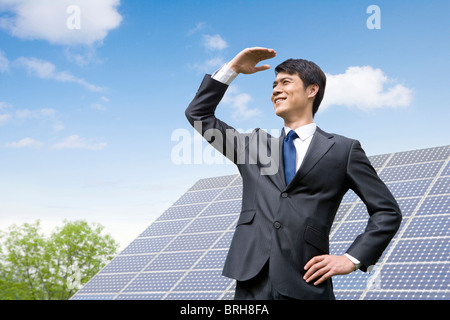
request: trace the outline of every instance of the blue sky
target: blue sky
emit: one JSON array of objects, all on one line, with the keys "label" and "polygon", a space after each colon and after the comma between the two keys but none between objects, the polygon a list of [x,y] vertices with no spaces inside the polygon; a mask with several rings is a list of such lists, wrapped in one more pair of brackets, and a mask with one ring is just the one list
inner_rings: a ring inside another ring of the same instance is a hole
[{"label": "blue sky", "polygon": [[[212,73],[245,47],[260,46],[276,49],[277,57],[269,61],[271,70],[252,75],[241,75],[234,81],[216,115],[242,131],[257,127],[269,130],[280,130],[284,123],[275,115],[269,98],[274,77],[273,67],[288,58],[303,58],[315,61],[328,75],[328,84],[322,109],[314,120],[323,130],[358,139],[369,155],[447,145],[450,141],[450,91],[448,87],[450,42],[449,1],[443,1],[241,1],[172,1],[62,0],[57,2],[42,0],[0,0],[0,231],[12,224],[40,220],[47,231],[65,220],[82,219],[101,223],[123,247],[141,232],[200,178],[238,173],[236,168],[222,159],[210,164],[204,159],[198,163],[177,163],[172,151],[182,142],[178,133],[189,134],[193,144],[207,150],[206,144],[197,139],[185,118],[184,111],[194,95],[205,73]],[[369,29],[366,22],[374,13],[365,11],[372,4],[380,8],[380,29]],[[80,11],[66,10],[73,5]]]}]

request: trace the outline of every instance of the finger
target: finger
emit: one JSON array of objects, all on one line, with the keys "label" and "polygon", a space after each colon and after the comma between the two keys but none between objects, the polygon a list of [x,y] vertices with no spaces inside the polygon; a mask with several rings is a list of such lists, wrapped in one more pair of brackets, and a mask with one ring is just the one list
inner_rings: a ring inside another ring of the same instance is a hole
[{"label": "finger", "polygon": [[276,54],[275,50],[271,49],[255,47],[256,48],[250,48],[247,52],[255,57],[259,60],[264,60],[272,58],[276,56]]},{"label": "finger", "polygon": [[314,283],[315,286],[320,284],[324,282],[333,275],[330,270],[329,272],[325,273],[320,279],[315,282]]},{"label": "finger", "polygon": [[325,255],[320,255],[322,256],[316,256],[310,259],[304,267],[305,270],[307,270],[313,265],[318,262],[322,261],[325,257]]},{"label": "finger", "polygon": [[263,71],[266,70],[270,69],[270,65],[263,65],[261,66],[255,67],[255,72]]},{"label": "finger", "polygon": [[262,60],[270,59],[276,56],[276,53],[274,52],[269,52],[267,53],[259,53],[258,56],[259,59]]},{"label": "finger", "polygon": [[326,266],[326,265],[319,269],[306,279],[304,280],[308,283],[315,279],[316,279],[321,276],[322,276],[327,273],[330,269],[330,268]]},{"label": "finger", "polygon": [[263,50],[258,50],[257,53],[262,55],[269,56],[274,56],[276,55],[276,51],[272,49],[265,49]]},{"label": "finger", "polygon": [[309,281],[312,279],[316,278],[316,277],[321,274],[316,274],[318,271],[326,267],[327,267],[327,265],[326,261],[321,261],[316,263],[312,266],[311,266],[305,274],[303,278],[304,280],[308,280]]},{"label": "finger", "polygon": [[306,282],[310,282],[312,280],[325,273],[329,270],[329,268],[327,264],[323,262],[319,263],[318,263],[311,267],[304,276],[303,278]]},{"label": "finger", "polygon": [[270,48],[260,47],[251,47],[253,48],[249,48],[247,49],[254,52],[269,53],[275,53],[275,50]]}]

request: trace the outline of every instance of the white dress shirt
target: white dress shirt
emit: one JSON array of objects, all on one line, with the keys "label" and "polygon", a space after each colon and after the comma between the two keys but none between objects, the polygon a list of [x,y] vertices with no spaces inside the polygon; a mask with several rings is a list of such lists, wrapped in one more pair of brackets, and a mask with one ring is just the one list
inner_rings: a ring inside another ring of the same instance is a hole
[{"label": "white dress shirt", "polygon": [[[296,149],[296,172],[298,171],[302,163],[307,151],[317,127],[315,123],[311,123],[300,127],[294,130],[298,134],[298,138],[294,139],[294,145]],[[287,135],[292,129],[288,127],[284,127],[285,135]]]},{"label": "white dress shirt", "polygon": [[223,66],[212,75],[212,78],[216,80],[225,84],[230,85],[232,81],[236,78],[238,74],[231,69],[227,64],[224,64]]},{"label": "white dress shirt", "polygon": [[[295,129],[295,131],[299,138],[294,139],[294,145],[296,149],[296,173],[301,165],[308,149],[312,139],[317,127],[316,123],[311,123]],[[236,78],[238,74],[231,69],[226,63],[220,69],[213,73],[212,78],[227,85],[230,85],[232,81]],[[355,265],[355,270],[360,268],[361,264],[359,260],[350,255],[345,252],[345,256],[352,261]],[[288,127],[284,127],[285,132],[286,136],[291,129],[292,129]]]}]

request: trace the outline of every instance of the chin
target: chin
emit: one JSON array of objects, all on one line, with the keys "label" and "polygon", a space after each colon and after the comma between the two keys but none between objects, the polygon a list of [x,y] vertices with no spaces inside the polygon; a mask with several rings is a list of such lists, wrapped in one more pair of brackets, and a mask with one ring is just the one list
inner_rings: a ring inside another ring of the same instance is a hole
[{"label": "chin", "polygon": [[286,113],[286,109],[285,111],[282,107],[277,107],[279,108],[275,108],[275,114],[280,117],[283,118],[283,117]]}]

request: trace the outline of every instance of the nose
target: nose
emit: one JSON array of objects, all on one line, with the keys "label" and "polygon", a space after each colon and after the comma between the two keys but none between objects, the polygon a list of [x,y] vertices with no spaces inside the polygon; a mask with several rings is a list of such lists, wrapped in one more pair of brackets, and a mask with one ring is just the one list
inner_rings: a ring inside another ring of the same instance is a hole
[{"label": "nose", "polygon": [[278,86],[275,86],[273,89],[272,96],[274,97],[281,93],[281,89],[278,88]]}]

